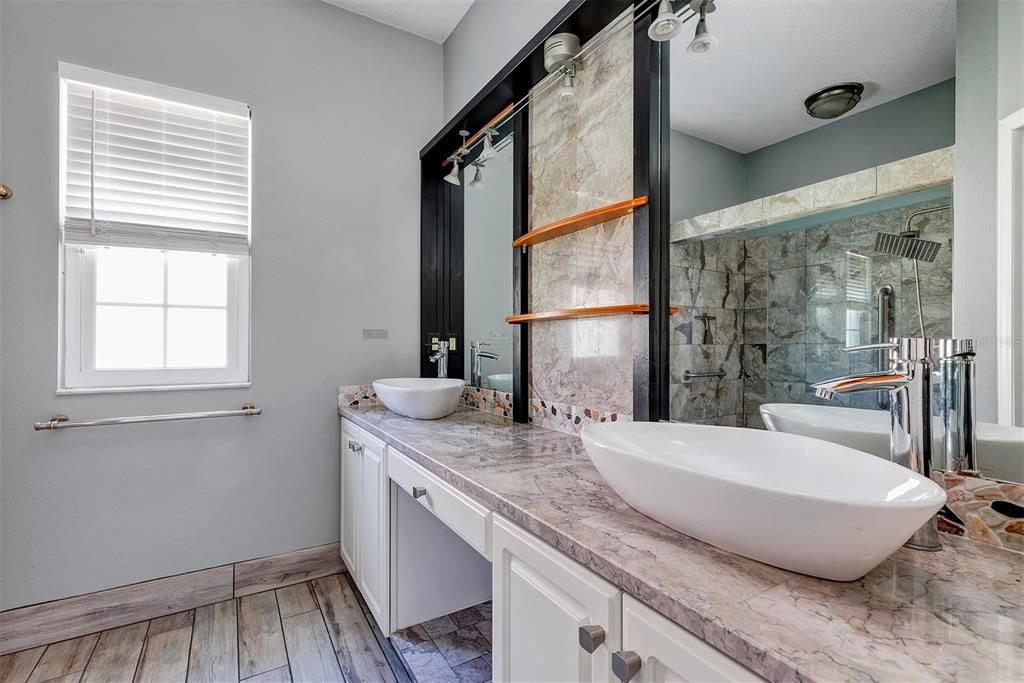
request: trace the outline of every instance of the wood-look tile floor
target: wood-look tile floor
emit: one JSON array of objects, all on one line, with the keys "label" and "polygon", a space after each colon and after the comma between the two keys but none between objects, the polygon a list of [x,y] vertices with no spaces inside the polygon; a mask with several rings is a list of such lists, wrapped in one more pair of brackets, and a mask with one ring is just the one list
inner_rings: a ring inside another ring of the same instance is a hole
[{"label": "wood-look tile floor", "polygon": [[0,657],[0,683],[110,683],[114,682],[191,683],[276,683],[367,682],[408,683],[412,680],[389,640],[383,637],[347,574],[337,574],[303,583],[246,596],[155,619]]},{"label": "wood-look tile floor", "polygon": [[391,639],[414,679],[419,683],[490,683],[492,674],[491,640],[492,636],[491,603],[487,602],[411,627],[396,631]]}]

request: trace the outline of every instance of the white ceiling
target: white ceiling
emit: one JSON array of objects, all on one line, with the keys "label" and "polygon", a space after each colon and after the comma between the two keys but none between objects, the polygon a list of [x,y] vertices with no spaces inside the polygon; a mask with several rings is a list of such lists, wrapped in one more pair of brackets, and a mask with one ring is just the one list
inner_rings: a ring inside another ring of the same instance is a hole
[{"label": "white ceiling", "polygon": [[697,21],[686,22],[683,33],[671,43],[671,127],[745,154],[828,123],[807,116],[802,101],[814,90],[836,82],[855,81],[865,83],[865,96],[850,116],[954,76],[955,0],[717,0],[717,11],[708,16],[708,28],[719,40],[718,50],[704,57],[694,57],[685,51]]},{"label": "white ceiling", "polygon": [[466,13],[475,0],[325,0],[325,2],[385,24],[441,44],[445,41]]}]

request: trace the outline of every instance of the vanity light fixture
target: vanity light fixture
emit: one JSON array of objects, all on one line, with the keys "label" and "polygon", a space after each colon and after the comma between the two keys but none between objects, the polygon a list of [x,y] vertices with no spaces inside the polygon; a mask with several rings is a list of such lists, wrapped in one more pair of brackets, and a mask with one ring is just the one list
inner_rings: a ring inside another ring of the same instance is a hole
[{"label": "vanity light fixture", "polygon": [[485,135],[483,144],[483,148],[479,156],[479,159],[486,161],[494,158],[497,154],[493,146],[493,137],[499,134],[497,131],[492,129],[485,129]]},{"label": "vanity light fixture", "polygon": [[444,180],[455,186],[461,185],[459,177],[459,164],[461,157],[457,155],[449,158],[453,165],[452,169],[448,175],[444,176]]},{"label": "vanity light fixture", "polygon": [[694,37],[687,47],[687,52],[696,56],[704,56],[716,49],[718,45],[718,39],[708,31],[706,20],[706,14],[715,10],[714,3],[710,0],[701,0],[699,7],[699,18]]},{"label": "vanity light fixture", "polygon": [[648,34],[651,40],[658,42],[662,42],[670,40],[681,32],[683,21],[674,13],[670,0],[661,0],[657,17],[648,29]]},{"label": "vanity light fixture", "polygon": [[478,159],[471,164],[475,169],[473,177],[469,184],[471,187],[483,187],[483,179],[482,170],[484,166],[484,163]]}]

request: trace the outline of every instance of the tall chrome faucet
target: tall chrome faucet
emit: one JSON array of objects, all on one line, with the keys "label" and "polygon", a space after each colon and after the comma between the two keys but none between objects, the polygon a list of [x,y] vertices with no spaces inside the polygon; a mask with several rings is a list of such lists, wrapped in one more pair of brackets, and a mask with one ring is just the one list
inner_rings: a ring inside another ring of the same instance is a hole
[{"label": "tall chrome faucet", "polygon": [[482,347],[490,345],[480,341],[475,341],[471,343],[471,385],[478,388],[481,386],[481,359],[499,360],[500,356],[496,354],[482,350]]},{"label": "tall chrome faucet", "polygon": [[438,373],[437,378],[447,378],[448,366],[449,342],[445,340],[437,342],[437,349],[428,358],[429,361],[437,364]]},{"label": "tall chrome faucet", "polygon": [[[890,342],[849,347],[843,351],[852,352],[887,349],[890,354],[890,367],[886,370],[850,375],[813,384],[817,396],[828,399],[838,395],[871,391],[888,390],[890,394],[891,432],[890,439],[892,461],[930,479],[932,464],[932,441],[931,380],[933,342],[928,338],[893,338]],[[905,545],[914,549],[936,551],[941,549],[937,528],[936,518],[932,517],[911,538]]]}]

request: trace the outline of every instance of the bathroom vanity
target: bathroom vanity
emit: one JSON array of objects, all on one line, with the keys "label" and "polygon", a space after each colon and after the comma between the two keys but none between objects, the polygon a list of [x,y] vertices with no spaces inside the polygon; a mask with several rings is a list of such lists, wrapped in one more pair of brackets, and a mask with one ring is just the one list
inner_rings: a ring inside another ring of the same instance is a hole
[{"label": "bathroom vanity", "polygon": [[[804,680],[1015,680],[1024,676],[1023,620],[1016,616],[1024,602],[1017,555],[957,538],[944,538],[945,550],[934,554],[900,550],[858,582],[840,583],[810,578],[741,558],[673,531],[632,510],[603,482],[576,437],[464,408],[441,420],[417,422],[372,405],[358,408],[342,407],[342,552],[382,630],[389,632],[488,598],[483,589],[492,594],[494,680]],[[424,557],[426,542],[411,555],[400,540],[411,535],[420,539],[446,538],[441,550]],[[409,597],[430,592],[432,604]],[[486,585],[479,584],[481,563],[484,567]]]}]

